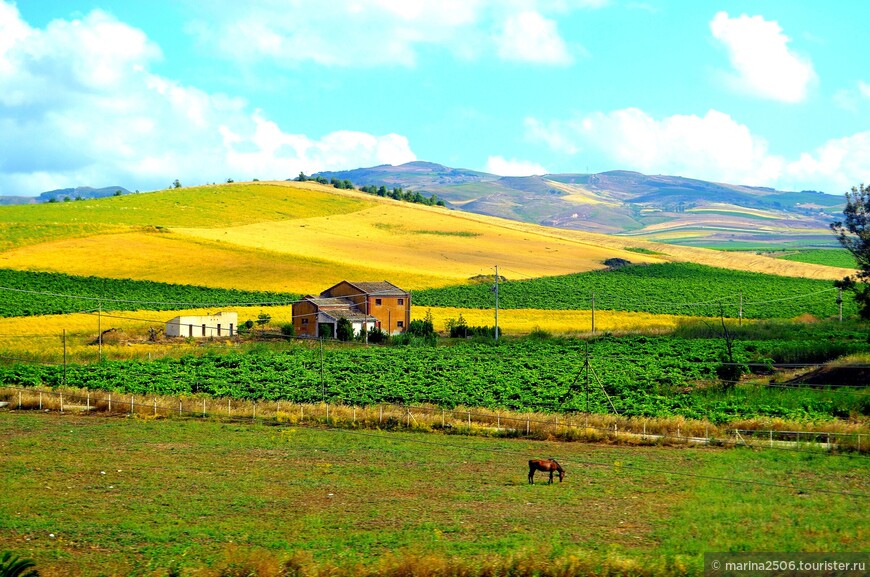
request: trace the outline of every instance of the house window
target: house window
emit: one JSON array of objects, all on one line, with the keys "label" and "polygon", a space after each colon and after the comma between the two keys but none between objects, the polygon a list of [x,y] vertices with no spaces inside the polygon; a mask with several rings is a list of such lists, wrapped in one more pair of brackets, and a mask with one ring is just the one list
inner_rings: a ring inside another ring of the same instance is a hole
[{"label": "house window", "polygon": [[308,318],[305,318],[301,319],[301,324],[303,325],[307,325],[309,324],[309,320]]},{"label": "house window", "polygon": [[404,322],[402,321],[397,321],[397,327],[400,328],[404,327]]},{"label": "house window", "polygon": [[206,336],[206,325],[204,324],[201,325],[202,335],[203,337]]},{"label": "house window", "polygon": [[375,305],[380,306],[382,303],[382,299],[378,298],[376,298],[375,301]]},{"label": "house window", "polygon": [[399,297],[397,305],[404,305],[404,299]]},{"label": "house window", "polygon": [[217,336],[221,336],[221,323],[217,324]]},{"label": "house window", "polygon": [[229,336],[233,336],[233,331],[234,327],[233,323],[230,323],[229,326]]}]

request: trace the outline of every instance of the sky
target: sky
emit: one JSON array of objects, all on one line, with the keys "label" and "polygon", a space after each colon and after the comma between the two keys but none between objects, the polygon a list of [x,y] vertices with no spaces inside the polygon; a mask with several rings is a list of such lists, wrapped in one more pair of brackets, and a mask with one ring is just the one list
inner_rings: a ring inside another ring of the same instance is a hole
[{"label": "sky", "polygon": [[860,183],[870,183],[870,47],[866,39],[870,1],[756,0],[174,0],[0,0],[0,195],[27,195],[74,186],[119,186],[142,191],[166,188],[177,178],[183,185],[249,180],[283,180],[299,174],[421,160],[508,176],[629,170],[791,190],[819,190],[839,196]]}]

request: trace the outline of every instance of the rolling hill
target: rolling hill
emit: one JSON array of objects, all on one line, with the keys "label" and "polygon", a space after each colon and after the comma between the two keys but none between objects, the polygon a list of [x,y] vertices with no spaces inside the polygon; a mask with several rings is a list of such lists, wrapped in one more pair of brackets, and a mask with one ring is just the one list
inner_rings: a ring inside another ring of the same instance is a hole
[{"label": "rolling hill", "polygon": [[460,284],[475,276],[492,274],[494,265],[509,279],[523,279],[601,269],[610,257],[636,262],[692,262],[741,270],[824,279],[842,278],[849,270],[766,257],[755,254],[736,254],[543,226],[438,207],[423,206],[307,182],[258,182],[214,185],[75,202],[0,207],[0,267],[218,287],[294,293],[314,293],[343,279],[387,279],[409,290]]},{"label": "rolling hill", "polygon": [[346,171],[317,173],[324,178],[347,179],[359,186],[369,185],[410,188],[425,195],[435,194],[450,206],[464,211],[566,229],[629,236],[670,243],[701,246],[737,246],[750,242],[754,247],[787,244],[831,247],[837,244],[827,225],[842,212],[844,198],[815,191],[785,192],[768,188],[716,183],[676,176],[648,175],[627,171],[613,171],[595,174],[553,174],[523,177],[504,177],[425,162],[413,162],[397,166],[385,165]]}]

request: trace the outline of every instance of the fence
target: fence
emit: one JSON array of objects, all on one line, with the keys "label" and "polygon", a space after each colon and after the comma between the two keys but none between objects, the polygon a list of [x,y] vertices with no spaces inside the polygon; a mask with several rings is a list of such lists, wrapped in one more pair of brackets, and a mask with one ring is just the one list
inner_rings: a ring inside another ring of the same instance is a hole
[{"label": "fence", "polygon": [[362,406],[328,403],[297,403],[289,401],[252,401],[202,396],[180,397],[150,397],[89,390],[0,387],[0,407],[21,410],[56,411],[62,413],[100,413],[142,418],[212,418],[268,424],[315,424],[349,428],[396,429],[551,440],[647,445],[657,444],[680,445],[741,446],[790,450],[870,453],[870,434],[861,432],[796,431],[722,428],[702,421],[627,417],[586,413],[560,414],[536,412],[520,413],[458,407],[449,408],[432,405],[412,405],[385,403]]}]

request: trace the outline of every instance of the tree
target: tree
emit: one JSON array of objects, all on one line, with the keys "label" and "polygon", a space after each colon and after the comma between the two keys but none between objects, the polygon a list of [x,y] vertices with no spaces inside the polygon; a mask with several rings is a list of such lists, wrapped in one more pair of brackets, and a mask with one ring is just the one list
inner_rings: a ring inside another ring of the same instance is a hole
[{"label": "tree", "polygon": [[346,342],[352,340],[354,336],[354,332],[353,327],[351,323],[348,319],[344,318],[340,318],[337,323],[336,332],[336,337],[338,340]]},{"label": "tree", "polygon": [[846,206],[843,211],[845,217],[843,221],[832,222],[830,226],[840,244],[853,255],[857,263],[858,273],[846,277],[840,281],[835,281],[835,286],[853,292],[861,319],[870,320],[870,272],[870,187],[862,184],[858,187],[852,187],[851,192],[846,193]]},{"label": "tree", "polygon": [[171,187],[177,189],[182,187],[182,185],[179,180],[179,179],[176,178],[173,182]]},{"label": "tree", "polygon": [[307,181],[308,179],[308,177],[303,173],[305,172],[300,171],[299,175],[297,176],[295,180],[301,182]]}]

